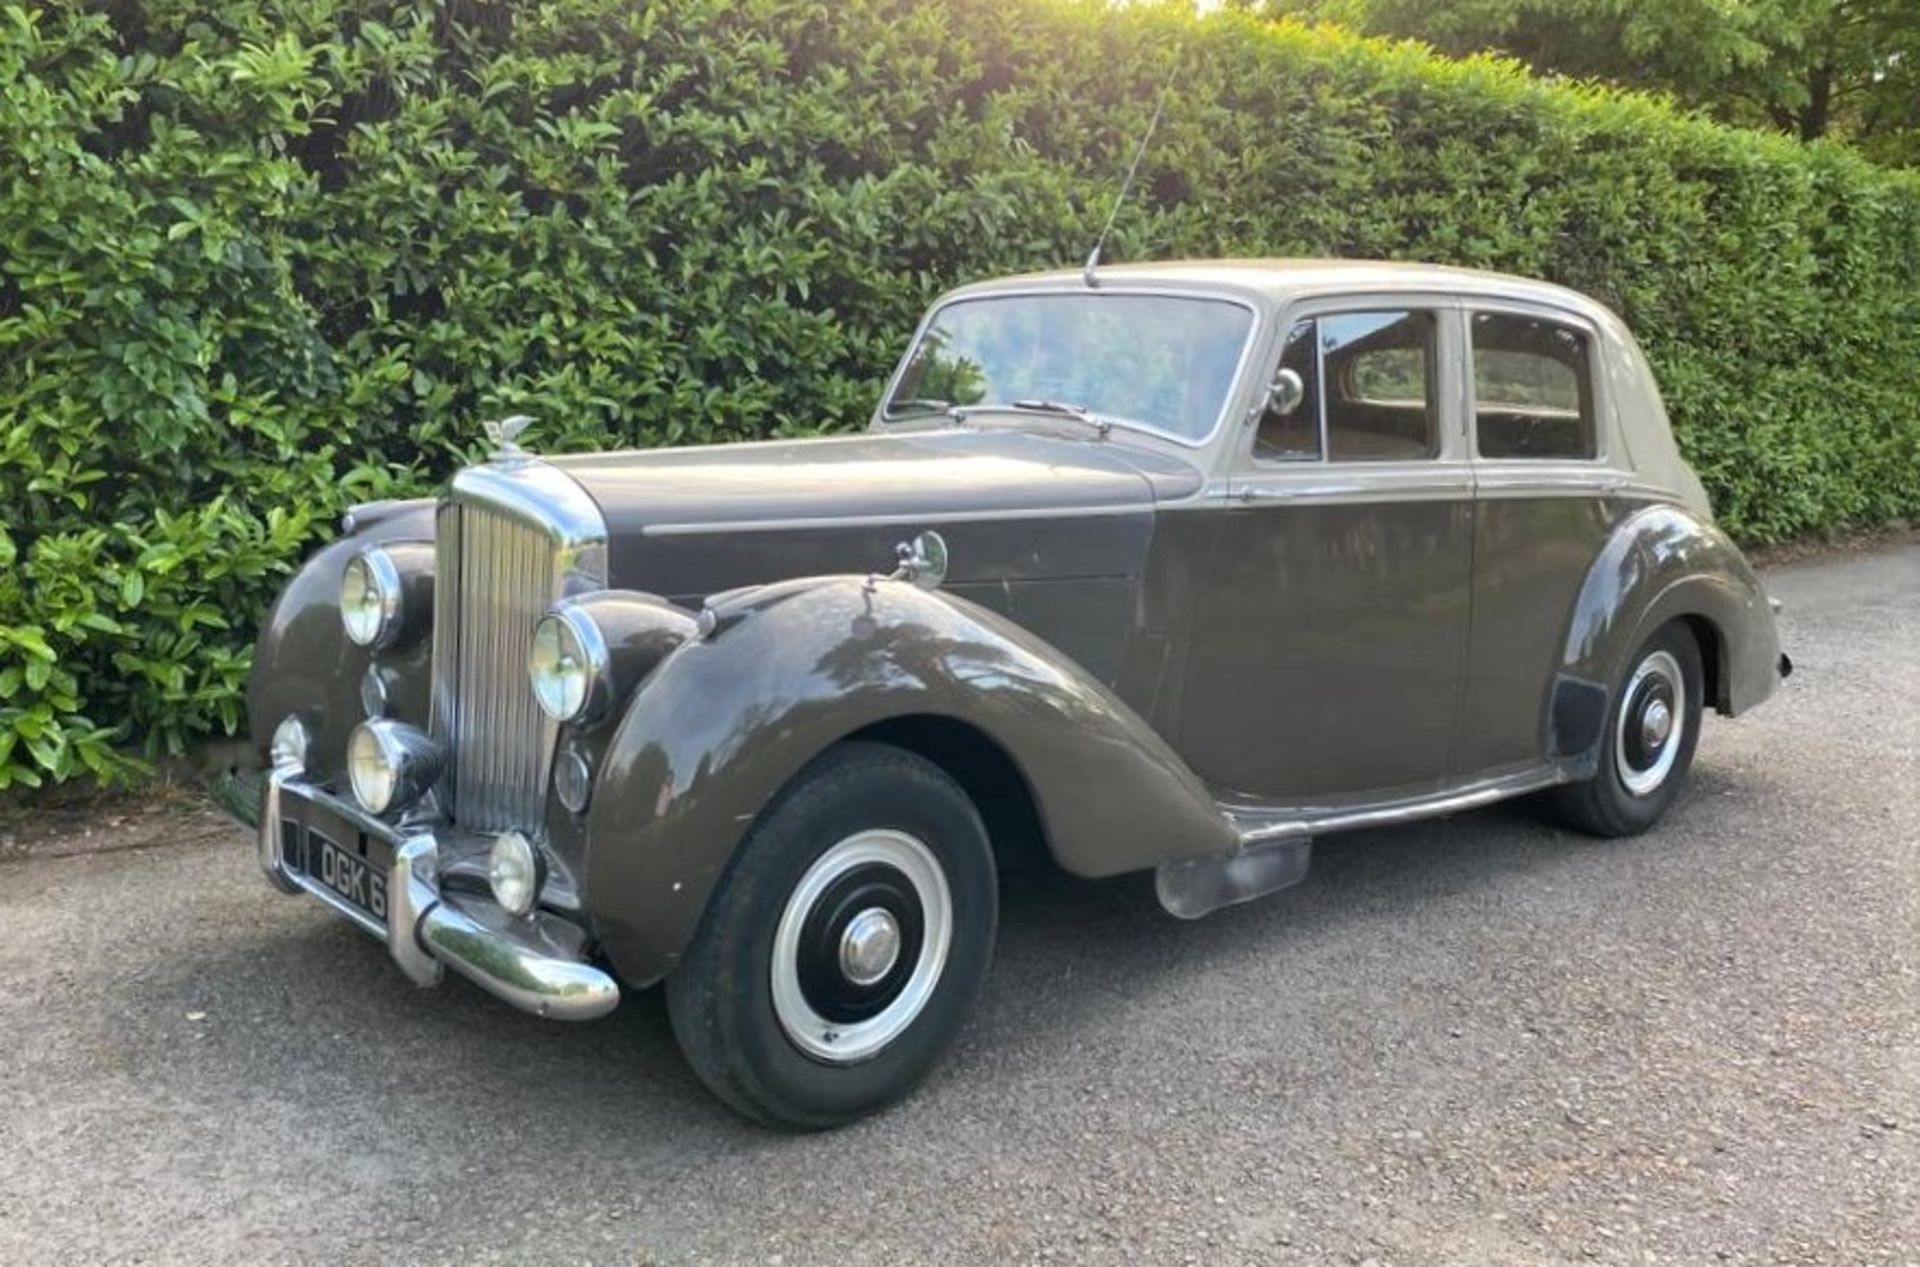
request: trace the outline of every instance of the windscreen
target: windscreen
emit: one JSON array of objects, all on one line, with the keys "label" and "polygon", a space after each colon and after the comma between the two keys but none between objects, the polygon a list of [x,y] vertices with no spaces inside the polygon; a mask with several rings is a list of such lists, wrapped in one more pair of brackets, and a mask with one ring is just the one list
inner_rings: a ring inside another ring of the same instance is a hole
[{"label": "windscreen", "polygon": [[1228,300],[1166,295],[1087,292],[991,296],[954,301],[937,310],[914,349],[882,414],[888,422],[940,414],[955,407],[1015,409],[1038,402],[1081,409],[1113,425],[1160,433],[1194,443],[1212,433],[1225,406],[1255,318],[1247,308]]}]

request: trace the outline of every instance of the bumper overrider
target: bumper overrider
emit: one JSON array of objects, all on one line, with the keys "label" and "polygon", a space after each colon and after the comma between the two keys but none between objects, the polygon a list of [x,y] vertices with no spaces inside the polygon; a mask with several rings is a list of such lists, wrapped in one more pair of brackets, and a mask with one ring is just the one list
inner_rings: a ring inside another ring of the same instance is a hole
[{"label": "bumper overrider", "polygon": [[[448,891],[442,882],[451,867],[442,845],[455,843],[443,829],[387,822],[307,781],[300,766],[283,763],[267,776],[259,804],[258,857],[271,883],[286,894],[306,892],[385,945],[402,972],[418,986],[437,986],[448,967],[520,1010],[551,1019],[588,1021],[612,1011],[620,999],[614,977],[588,961],[586,934],[572,921],[537,910],[523,917],[510,914],[484,894]],[[351,862],[354,881],[332,884],[309,863],[321,841]],[[361,892],[362,866],[371,880]]]}]

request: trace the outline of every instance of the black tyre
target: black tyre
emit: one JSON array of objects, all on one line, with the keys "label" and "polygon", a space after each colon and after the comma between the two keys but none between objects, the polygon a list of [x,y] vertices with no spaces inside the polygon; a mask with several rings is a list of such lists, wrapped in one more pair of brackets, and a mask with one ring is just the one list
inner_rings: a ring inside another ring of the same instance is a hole
[{"label": "black tyre", "polygon": [[1548,800],[1558,816],[1574,828],[1599,837],[1614,838],[1639,834],[1652,826],[1679,795],[1687,778],[1700,730],[1705,684],[1699,648],[1690,629],[1672,622],[1655,632],[1632,656],[1614,690],[1601,741],[1600,765],[1593,779],[1555,789]]},{"label": "black tyre", "polygon": [[979,813],[958,785],[930,761],[888,745],[854,742],[837,746],[805,769],[763,812],[729,865],[678,968],[665,984],[669,1015],[682,1051],[699,1078],[728,1105],[764,1124],[814,1130],[849,1122],[902,1097],[926,1075],[951,1044],[981,992],[998,922],[994,858]]}]

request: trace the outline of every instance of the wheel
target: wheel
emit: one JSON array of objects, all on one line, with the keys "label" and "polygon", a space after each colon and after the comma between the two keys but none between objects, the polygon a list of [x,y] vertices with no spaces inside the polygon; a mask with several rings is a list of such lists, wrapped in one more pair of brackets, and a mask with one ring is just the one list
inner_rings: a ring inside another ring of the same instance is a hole
[{"label": "wheel", "polygon": [[1639,834],[1653,825],[1677,797],[1688,775],[1700,728],[1704,695],[1704,680],[1700,652],[1692,633],[1683,625],[1671,622],[1654,633],[1634,654],[1614,691],[1602,738],[1598,770],[1592,779],[1555,789],[1550,802],[1567,824],[1595,836],[1611,838]]},{"label": "wheel", "polygon": [[987,833],[971,800],[937,765],[890,745],[852,742],[834,748],[806,768],[764,811],[731,861],[679,966],[665,985],[671,1025],[690,1066],[707,1086],[740,1113],[766,1124],[813,1130],[852,1121],[902,1097],[922,1079],[951,1044],[980,992],[988,968],[997,920],[995,867]]}]

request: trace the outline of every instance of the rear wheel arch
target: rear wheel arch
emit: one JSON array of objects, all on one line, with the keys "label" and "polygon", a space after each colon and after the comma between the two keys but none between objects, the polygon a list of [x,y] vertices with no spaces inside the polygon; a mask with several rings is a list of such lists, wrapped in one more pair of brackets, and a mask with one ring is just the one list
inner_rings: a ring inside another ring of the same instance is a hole
[{"label": "rear wheel arch", "polygon": [[1703,614],[1688,613],[1677,617],[1675,622],[1684,626],[1692,635],[1700,655],[1705,701],[1718,711],[1725,712],[1730,706],[1728,682],[1723,669],[1726,657],[1725,634],[1712,619]]},{"label": "rear wheel arch", "polygon": [[1558,672],[1591,686],[1607,681],[1646,638],[1670,623],[1682,623],[1700,653],[1706,703],[1718,712],[1732,716],[1766,699],[1778,678],[1779,643],[1765,592],[1746,560],[1720,530],[1679,506],[1662,503],[1643,508],[1620,523],[1591,563],[1573,608]]}]

